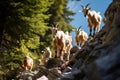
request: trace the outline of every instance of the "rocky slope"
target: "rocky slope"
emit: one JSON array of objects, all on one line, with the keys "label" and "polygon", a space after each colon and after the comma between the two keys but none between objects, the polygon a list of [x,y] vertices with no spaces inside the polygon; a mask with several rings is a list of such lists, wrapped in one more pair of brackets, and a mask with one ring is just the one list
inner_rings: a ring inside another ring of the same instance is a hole
[{"label": "rocky slope", "polygon": [[[33,71],[16,71],[20,73],[14,73],[16,74],[13,78],[17,80],[19,79],[30,80],[120,80],[120,41],[120,0],[113,0],[113,1],[109,6],[105,13],[105,24],[100,32],[96,34],[94,38],[90,38],[86,43],[83,48],[80,49],[77,47],[76,46],[72,48],[71,52],[72,54],[71,61],[66,63],[66,66],[64,63],[64,66],[60,60],[54,59],[50,59],[46,65],[44,66],[40,66],[36,67]],[[62,64],[62,68],[60,68],[58,67]]]}]

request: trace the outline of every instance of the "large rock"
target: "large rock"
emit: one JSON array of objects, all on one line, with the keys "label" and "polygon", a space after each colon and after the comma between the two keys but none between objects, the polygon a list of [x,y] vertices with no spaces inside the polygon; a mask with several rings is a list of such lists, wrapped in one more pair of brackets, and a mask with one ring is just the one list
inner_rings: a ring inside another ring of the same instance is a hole
[{"label": "large rock", "polygon": [[105,15],[106,17],[105,25],[104,26],[100,33],[97,34],[101,37],[99,37],[102,41],[102,43],[98,45],[95,45],[94,47],[88,56],[87,60],[86,61],[90,62],[84,66],[86,67],[83,67],[83,70],[88,80],[119,80],[120,78],[120,59],[119,61],[120,57],[120,35],[119,37],[120,31],[120,9],[119,4],[120,6],[120,0],[113,0],[113,1],[110,5],[106,11]]},{"label": "large rock", "polygon": [[59,60],[61,59],[54,58],[50,58],[47,62],[45,66],[48,70],[49,69],[59,67],[62,65],[63,61]]},{"label": "large rock", "polygon": [[112,51],[107,55],[96,60],[92,63],[88,65],[84,68],[85,73],[88,77],[90,80],[115,80],[120,79],[120,67],[119,69],[120,65],[120,59],[119,61],[120,57],[120,43],[119,45],[114,47],[114,49],[112,49]]},{"label": "large rock", "polygon": [[77,46],[73,46],[70,51],[71,55],[72,54],[79,50],[80,48],[81,50],[81,48]]}]

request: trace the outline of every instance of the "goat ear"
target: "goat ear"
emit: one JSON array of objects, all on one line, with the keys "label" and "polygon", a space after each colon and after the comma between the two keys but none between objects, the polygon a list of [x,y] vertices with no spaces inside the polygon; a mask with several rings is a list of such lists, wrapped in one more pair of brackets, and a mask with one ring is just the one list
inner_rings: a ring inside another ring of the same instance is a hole
[{"label": "goat ear", "polygon": [[78,27],[77,29],[76,27],[76,31],[79,31]]},{"label": "goat ear", "polygon": [[78,28],[73,28],[72,31],[76,31],[77,29]]}]

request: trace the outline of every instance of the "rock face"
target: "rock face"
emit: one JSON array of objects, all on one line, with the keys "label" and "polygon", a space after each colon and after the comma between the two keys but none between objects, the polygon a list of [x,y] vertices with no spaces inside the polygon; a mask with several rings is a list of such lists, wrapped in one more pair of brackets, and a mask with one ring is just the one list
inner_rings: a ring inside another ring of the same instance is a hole
[{"label": "rock face", "polygon": [[[100,32],[96,34],[94,38],[87,41],[86,45],[81,49],[79,51],[75,56],[76,60],[77,59],[74,65],[73,66],[76,64],[79,59],[82,59],[83,63],[78,68],[80,72],[79,72],[77,76],[76,74],[73,80],[119,80],[120,78],[120,60],[119,62],[120,56],[120,24],[120,0],[113,0],[113,1],[109,6],[105,13],[105,19],[106,17],[105,24]],[[81,64],[80,62],[79,64]],[[82,77],[81,75],[82,73]]]},{"label": "rock face", "polygon": [[120,78],[120,60],[119,62],[120,56],[120,35],[119,37],[120,31],[120,0],[113,0],[113,1],[108,8],[105,13],[105,15],[106,19],[105,24],[103,28],[96,36],[94,40],[95,41],[96,39],[101,40],[102,40],[102,44],[95,45],[91,52],[89,54],[88,62],[83,69],[83,71],[85,75],[88,79],[89,80],[119,80]]},{"label": "rock face", "polygon": [[47,62],[45,66],[40,66],[35,69],[36,70],[28,73],[23,71],[22,73],[15,75],[20,78],[15,78],[17,79],[26,78],[24,79],[31,80],[42,80],[40,79],[49,80],[120,80],[120,41],[120,0],[113,0],[113,1],[109,6],[105,13],[105,24],[100,32],[96,34],[94,38],[89,38],[89,39],[86,43],[83,48],[73,47],[71,50],[72,55],[70,59],[72,59],[71,60],[63,65],[65,66],[61,68],[61,66],[64,62],[61,61],[57,59],[51,59]]}]

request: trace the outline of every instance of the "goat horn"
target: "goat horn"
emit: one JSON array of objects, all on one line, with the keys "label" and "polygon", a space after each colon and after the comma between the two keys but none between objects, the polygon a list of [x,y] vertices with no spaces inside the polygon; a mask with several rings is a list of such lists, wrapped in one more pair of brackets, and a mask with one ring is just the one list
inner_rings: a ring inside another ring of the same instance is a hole
[{"label": "goat horn", "polygon": [[77,29],[79,29],[83,26],[81,26]]},{"label": "goat horn", "polygon": [[58,27],[59,23],[57,23],[55,27]]},{"label": "goat horn", "polygon": [[81,4],[82,10],[84,8],[83,4],[82,6]]},{"label": "goat horn", "polygon": [[85,7],[87,8],[90,4],[89,2]]},{"label": "goat horn", "polygon": [[55,27],[53,26],[55,25],[51,24],[52,27]]}]

